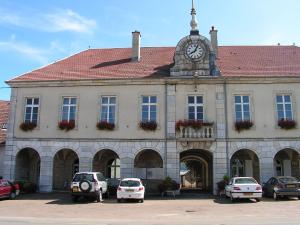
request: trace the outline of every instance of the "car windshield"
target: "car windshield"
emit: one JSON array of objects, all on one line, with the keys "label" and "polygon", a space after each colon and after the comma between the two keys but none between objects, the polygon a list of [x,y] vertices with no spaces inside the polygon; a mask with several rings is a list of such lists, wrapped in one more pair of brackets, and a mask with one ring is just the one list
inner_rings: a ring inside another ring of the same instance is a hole
[{"label": "car windshield", "polygon": [[74,177],[73,182],[79,182],[83,180],[87,180],[91,182],[93,181],[93,176],[92,174],[88,174],[83,173],[79,174],[76,174]]},{"label": "car windshield", "polygon": [[121,181],[120,186],[123,187],[136,187],[140,186],[140,182],[139,181],[131,180],[124,180],[126,181]]},{"label": "car windshield", "polygon": [[279,181],[283,183],[294,183],[299,181],[295,178],[291,177],[282,177],[284,178],[279,178]]},{"label": "car windshield", "polygon": [[257,182],[252,178],[237,178],[239,179],[235,179],[235,184],[257,184]]}]

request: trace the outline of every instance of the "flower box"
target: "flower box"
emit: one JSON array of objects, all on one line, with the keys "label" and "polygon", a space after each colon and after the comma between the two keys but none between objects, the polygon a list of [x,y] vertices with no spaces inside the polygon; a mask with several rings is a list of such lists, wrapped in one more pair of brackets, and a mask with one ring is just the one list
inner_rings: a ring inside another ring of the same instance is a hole
[{"label": "flower box", "polygon": [[146,131],[155,131],[157,128],[157,123],[154,121],[143,122],[141,121],[139,125],[141,129],[145,130]]},{"label": "flower box", "polygon": [[286,120],[282,119],[278,121],[278,126],[282,129],[288,130],[290,129],[294,129],[296,126],[296,122],[293,120]]},{"label": "flower box", "polygon": [[176,122],[176,128],[175,126],[176,131],[180,131],[181,126],[182,127],[187,128],[185,127],[190,127],[197,130],[202,128],[204,126],[211,126],[214,124],[211,122],[204,122],[200,120],[180,120]]},{"label": "flower box", "polygon": [[37,127],[37,124],[33,122],[24,122],[22,123],[21,123],[19,127],[20,127],[20,129],[26,132],[29,131],[31,131]]},{"label": "flower box", "polygon": [[62,121],[60,121],[58,125],[59,129],[68,131],[74,129],[75,127],[75,121],[73,120],[68,121],[64,120]]},{"label": "flower box", "polygon": [[235,124],[235,130],[239,132],[243,130],[248,130],[253,126],[253,122],[248,120],[244,120],[246,121],[236,121]]},{"label": "flower box", "polygon": [[115,125],[114,123],[110,123],[106,121],[101,121],[97,123],[97,128],[100,130],[107,130],[111,131],[115,129]]}]

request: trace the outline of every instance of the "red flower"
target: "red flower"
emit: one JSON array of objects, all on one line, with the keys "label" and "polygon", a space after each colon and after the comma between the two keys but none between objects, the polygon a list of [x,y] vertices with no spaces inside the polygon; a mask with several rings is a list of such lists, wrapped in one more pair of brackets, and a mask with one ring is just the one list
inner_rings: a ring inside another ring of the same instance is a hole
[{"label": "red flower", "polygon": [[156,121],[151,121],[145,122],[141,121],[139,125],[141,126],[139,127],[146,131],[155,131],[157,129],[157,125]]},{"label": "red flower", "polygon": [[19,127],[20,127],[21,130],[26,131],[31,131],[38,126],[37,125],[35,122],[24,122],[22,123],[21,123]]},{"label": "red flower", "polygon": [[63,120],[59,122],[58,126],[61,130],[65,130],[67,131],[71,130],[75,128],[75,120],[71,120],[67,121],[68,120]]},{"label": "red flower", "polygon": [[243,130],[248,130],[253,126],[253,122],[248,120],[244,120],[246,121],[236,121],[235,124],[235,129],[239,132]]},{"label": "red flower", "polygon": [[115,126],[115,125],[114,123],[110,123],[106,121],[101,121],[97,123],[97,128],[100,130],[114,130]]},{"label": "red flower", "polygon": [[286,129],[286,130],[295,128],[296,126],[296,122],[293,120],[288,120],[288,119],[286,120],[282,119],[278,121],[278,126],[282,128],[282,129]]}]

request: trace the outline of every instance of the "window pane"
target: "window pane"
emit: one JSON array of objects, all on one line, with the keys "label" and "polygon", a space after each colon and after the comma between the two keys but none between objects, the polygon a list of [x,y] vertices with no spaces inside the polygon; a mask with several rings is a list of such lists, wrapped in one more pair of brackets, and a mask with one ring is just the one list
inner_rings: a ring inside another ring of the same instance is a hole
[{"label": "window pane", "polygon": [[235,96],[235,103],[241,103],[241,96]]},{"label": "window pane", "polygon": [[188,96],[188,103],[190,104],[194,104],[195,103],[194,100],[194,96]]},{"label": "window pane", "polygon": [[283,111],[278,111],[278,120],[283,119],[284,119],[284,115]]},{"label": "window pane", "polygon": [[38,112],[38,107],[33,107],[33,113],[37,114]]},{"label": "window pane", "polygon": [[147,105],[143,105],[142,108],[142,112],[148,112],[149,111],[149,107]]},{"label": "window pane", "polygon": [[191,120],[195,120],[195,115],[196,114],[192,113],[187,114],[189,115],[189,118],[187,119]]},{"label": "window pane", "polygon": [[148,121],[148,113],[147,112],[143,112],[142,115],[142,120],[143,122]]},{"label": "window pane", "polygon": [[286,103],[285,108],[287,111],[291,111],[291,107],[292,109],[291,104],[287,104]]},{"label": "window pane", "polygon": [[282,97],[281,95],[277,95],[276,97],[276,101],[279,103],[283,102]]},{"label": "window pane", "polygon": [[110,104],[116,104],[116,97],[110,97]]},{"label": "window pane", "polygon": [[236,112],[236,120],[238,121],[242,120],[242,113],[240,112]]},{"label": "window pane", "polygon": [[76,117],[74,116],[77,114],[73,113],[70,113],[70,120],[75,120]]},{"label": "window pane", "polygon": [[37,123],[38,115],[39,114],[33,114],[32,118],[32,122]]},{"label": "window pane", "polygon": [[198,104],[202,104],[203,102],[203,97],[201,96],[197,96],[197,102]]},{"label": "window pane", "polygon": [[150,115],[150,120],[152,121],[156,121],[156,112],[151,112]]},{"label": "window pane", "polygon": [[39,103],[39,98],[34,98],[34,104],[38,105]]},{"label": "window pane", "polygon": [[152,103],[156,103],[157,101],[157,97],[155,96],[151,96],[150,99],[151,104]]},{"label": "window pane", "polygon": [[108,97],[102,97],[102,104],[108,104]]},{"label": "window pane", "polygon": [[71,106],[70,109],[70,113],[71,113],[75,114],[76,110],[76,106]]},{"label": "window pane", "polygon": [[30,107],[26,107],[25,113],[27,114],[31,114],[32,108]]},{"label": "window pane", "polygon": [[25,117],[25,122],[30,122],[31,116],[30,114],[26,114]]},{"label": "window pane", "polygon": [[63,104],[65,105],[69,104],[69,98],[63,98]]},{"label": "window pane", "polygon": [[193,106],[189,106],[188,109],[189,114],[190,113],[194,113],[195,108]]},{"label": "window pane", "polygon": [[286,111],[286,119],[292,120],[292,112],[290,111]]},{"label": "window pane", "polygon": [[26,100],[26,104],[31,105],[32,103],[32,98],[27,98]]},{"label": "window pane", "polygon": [[283,104],[277,104],[277,110],[282,111],[283,111]]},{"label": "window pane", "polygon": [[68,120],[68,114],[67,113],[63,113],[62,118],[62,120]]},{"label": "window pane", "polygon": [[151,105],[150,108],[151,113],[152,112],[156,112],[156,105]]},{"label": "window pane", "polygon": [[242,111],[242,108],[240,104],[236,104],[235,107],[236,112],[238,112]]},{"label": "window pane", "polygon": [[203,113],[203,107],[201,106],[197,106],[197,113]]},{"label": "window pane", "polygon": [[250,113],[248,112],[244,112],[244,120],[250,120]]},{"label": "window pane", "polygon": [[249,111],[249,104],[245,104],[244,107],[244,111],[250,112]]},{"label": "window pane", "polygon": [[77,100],[76,98],[71,98],[71,104],[76,104]]},{"label": "window pane", "polygon": [[245,103],[249,103],[249,96],[243,96],[243,102]]},{"label": "window pane", "polygon": [[284,96],[285,102],[291,102],[291,96],[290,95],[286,95]]},{"label": "window pane", "polygon": [[197,113],[197,120],[199,120],[203,121],[203,113]]},{"label": "window pane", "polygon": [[143,96],[142,99],[142,103],[149,103],[149,97],[147,96]]}]

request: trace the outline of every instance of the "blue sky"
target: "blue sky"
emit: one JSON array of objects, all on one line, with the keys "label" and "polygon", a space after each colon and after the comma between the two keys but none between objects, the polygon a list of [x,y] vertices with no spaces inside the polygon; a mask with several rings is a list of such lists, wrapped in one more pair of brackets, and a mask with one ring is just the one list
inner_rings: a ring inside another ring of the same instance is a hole
[{"label": "blue sky", "polygon": [[[10,91],[4,81],[88,48],[98,48],[131,47],[131,32],[135,30],[141,31],[142,37],[142,46],[175,46],[180,39],[189,33],[191,0],[87,0],[55,0],[47,1],[25,0],[0,0],[0,99],[9,99]],[[279,43],[286,45],[300,45],[300,0],[195,0],[200,33],[207,37],[211,26],[214,25],[219,31],[219,45],[275,45]]]}]

